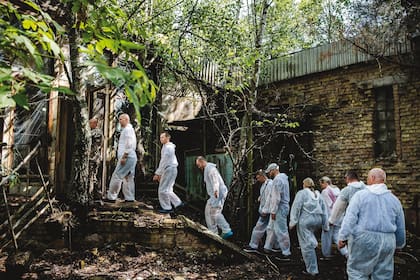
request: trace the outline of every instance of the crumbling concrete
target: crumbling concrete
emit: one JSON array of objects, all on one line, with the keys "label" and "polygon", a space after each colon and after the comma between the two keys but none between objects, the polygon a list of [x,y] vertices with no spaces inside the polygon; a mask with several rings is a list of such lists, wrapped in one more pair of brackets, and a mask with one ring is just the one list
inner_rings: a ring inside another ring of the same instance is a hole
[{"label": "crumbling concrete", "polygon": [[224,240],[219,236],[212,233],[205,227],[181,215],[159,214],[149,206],[140,202],[130,203],[119,202],[121,203],[109,204],[107,203],[103,206],[97,208],[88,214],[88,232],[91,234],[98,234],[106,243],[117,242],[135,242],[142,246],[146,246],[154,250],[164,249],[179,248],[187,252],[202,251],[231,258],[243,258],[257,260],[255,256],[244,252],[240,247],[228,241]]}]

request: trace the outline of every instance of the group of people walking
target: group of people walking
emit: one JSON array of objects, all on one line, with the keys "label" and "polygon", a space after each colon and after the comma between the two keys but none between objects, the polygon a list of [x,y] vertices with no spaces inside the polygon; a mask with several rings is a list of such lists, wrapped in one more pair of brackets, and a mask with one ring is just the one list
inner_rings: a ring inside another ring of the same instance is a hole
[{"label": "group of people walking", "polygon": [[[200,156],[196,160],[196,166],[203,171],[204,180],[209,198],[206,204],[205,211],[205,218],[208,229],[213,233],[218,234],[220,229],[221,237],[225,239],[230,238],[234,234],[222,213],[223,208],[227,195],[228,190],[215,164],[208,162],[204,157]],[[158,212],[163,213],[170,213],[177,210],[186,204],[174,193],[173,188],[177,175],[177,170],[178,162],[175,153],[175,145],[170,141],[171,137],[167,131],[160,134],[160,141],[162,145],[160,164],[154,175],[153,180],[159,182],[158,193],[159,201],[161,208]]]},{"label": "group of people walking", "polygon": [[[319,274],[316,251],[318,244],[316,233],[321,230],[321,250],[323,259],[332,258],[332,243],[335,243],[341,255],[347,259],[347,273],[350,279],[393,279],[393,258],[395,250],[405,246],[405,223],[404,214],[400,201],[386,186],[386,172],[379,168],[374,168],[368,172],[367,185],[360,181],[357,173],[351,170],[346,173],[345,178],[347,185],[341,190],[333,185],[329,177],[322,177],[319,181],[322,191],[316,190],[314,181],[310,178],[303,179],[302,189],[298,191],[290,208],[290,198],[289,181],[287,175],[281,172],[277,163],[270,163],[267,168],[256,172],[256,180],[261,183],[259,201],[259,218],[252,232],[250,242],[243,250],[250,253],[261,251],[265,253],[274,254],[281,260],[289,260],[291,255],[291,245],[289,231],[296,227],[299,246],[305,265],[303,274],[314,276]],[[127,114],[121,114],[118,119],[122,129],[118,144],[117,156],[118,162],[111,178],[106,198],[110,202],[115,202],[121,189],[126,202],[135,200],[134,174],[137,160],[136,149],[136,136]],[[233,236],[233,231],[222,213],[228,190],[215,164],[207,161],[203,156],[197,156],[195,164],[202,171],[208,197],[205,209],[205,220],[209,231],[226,239]],[[171,141],[171,136],[167,131],[159,134],[162,146],[160,164],[154,173],[153,180],[159,182],[158,193],[160,207],[159,212],[165,214],[173,212],[184,206],[184,202],[174,193],[173,188],[177,175],[178,162],[175,153],[176,146]],[[96,130],[97,120],[92,119],[90,123],[92,130],[92,143],[101,143],[102,140]],[[97,168],[100,159],[95,151],[90,156],[90,168]],[[96,198],[100,192],[90,184],[90,191]]]},{"label": "group of people walking", "polygon": [[272,252],[279,253],[279,257],[283,259],[287,259],[291,256],[290,245],[290,239],[287,224],[287,217],[289,213],[289,206],[290,196],[289,183],[287,175],[279,171],[279,166],[275,163],[271,163],[265,171],[261,170],[257,171],[256,178],[259,182],[262,182],[259,199],[260,203],[259,212],[260,216],[252,232],[251,239],[248,246],[243,249],[248,252],[257,252],[260,241],[266,232],[266,237],[263,248],[264,252]]},{"label": "group of people walking", "polygon": [[[134,182],[135,170],[137,160],[136,147],[136,136],[128,114],[120,114],[119,121],[121,132],[118,142],[117,157],[117,164],[111,177],[105,201],[112,203],[116,201],[121,190],[126,203],[135,201],[135,186]],[[207,192],[209,196],[205,209],[205,218],[208,229],[212,232],[218,234],[220,229],[220,234],[222,238],[229,238],[233,236],[233,232],[229,224],[226,220],[222,213],[227,194],[227,188],[215,164],[208,162],[204,157],[200,156],[196,159],[196,166],[202,170]],[[167,132],[160,133],[160,141],[162,145],[160,162],[158,167],[154,173],[153,180],[159,183],[158,192],[159,203],[161,208],[158,211],[163,214],[167,214],[175,211],[186,205],[175,193],[173,189],[177,175],[178,161],[175,152],[176,145],[171,142],[171,135]],[[101,199],[101,191],[98,186],[97,173],[100,162],[100,158],[103,136],[97,127],[98,119],[94,118],[90,120],[91,134],[91,145],[89,161],[90,163],[90,183],[89,192],[93,199]]]},{"label": "group of people walking", "polygon": [[[332,242],[336,244],[340,254],[347,259],[347,272],[349,279],[392,279],[394,267],[393,258],[395,250],[405,247],[405,221],[403,209],[399,199],[386,187],[386,172],[379,168],[374,168],[368,172],[367,185],[360,181],[356,172],[351,170],[346,173],[345,178],[347,185],[341,190],[332,184],[331,180],[327,177],[322,177],[319,181],[322,191],[316,190],[314,181],[310,178],[304,178],[302,189],[297,192],[290,210],[289,229],[296,228],[299,245],[305,268],[301,273],[311,276],[319,274],[316,251],[318,244],[316,233],[321,230],[321,245],[322,259],[329,260],[332,256]],[[287,222],[289,199],[289,188],[287,176],[280,172],[277,164],[271,163],[264,172],[260,170],[256,172],[256,180],[261,183],[259,200],[260,204],[259,211],[260,216],[253,230],[249,244],[243,249],[247,252],[260,252],[274,254],[281,252],[276,258],[286,261],[290,255],[290,240],[286,226]]]}]

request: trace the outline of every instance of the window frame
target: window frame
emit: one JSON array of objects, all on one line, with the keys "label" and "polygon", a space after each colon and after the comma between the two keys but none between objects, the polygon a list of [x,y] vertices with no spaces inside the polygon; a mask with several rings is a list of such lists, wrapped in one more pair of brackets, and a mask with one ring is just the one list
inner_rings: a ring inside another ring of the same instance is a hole
[{"label": "window frame", "polygon": [[373,88],[372,89],[374,100],[373,130],[374,142],[373,150],[376,161],[377,160],[395,158],[397,157],[397,138],[396,115],[395,109],[397,105],[395,101],[394,90],[393,85],[385,85]]}]

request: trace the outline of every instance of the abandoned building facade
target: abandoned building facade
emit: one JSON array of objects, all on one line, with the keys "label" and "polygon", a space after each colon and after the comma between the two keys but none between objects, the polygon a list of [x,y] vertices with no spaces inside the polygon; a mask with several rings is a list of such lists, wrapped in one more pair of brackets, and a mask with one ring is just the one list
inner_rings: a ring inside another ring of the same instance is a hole
[{"label": "abandoned building facade", "polygon": [[349,43],[335,43],[315,48],[298,53],[277,63],[282,71],[267,78],[266,87],[260,96],[262,105],[272,107],[303,108],[308,118],[307,127],[311,133],[309,150],[312,157],[304,166],[304,170],[299,170],[300,178],[307,176],[318,179],[328,175],[342,189],[345,185],[344,174],[349,169],[356,170],[366,183],[367,173],[372,167],[382,167],[387,173],[387,183],[391,190],[401,201],[406,212],[407,228],[419,232],[419,213],[420,185],[419,181],[420,159],[420,143],[417,136],[420,131],[419,113],[420,109],[420,85],[418,63],[418,43],[408,41],[389,50],[396,56],[392,59],[382,58],[376,60],[360,51]]}]

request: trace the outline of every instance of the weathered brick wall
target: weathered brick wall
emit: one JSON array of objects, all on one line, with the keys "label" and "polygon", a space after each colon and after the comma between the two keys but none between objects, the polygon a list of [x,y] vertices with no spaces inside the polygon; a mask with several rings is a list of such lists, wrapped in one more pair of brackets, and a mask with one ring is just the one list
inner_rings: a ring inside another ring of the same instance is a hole
[{"label": "weathered brick wall", "polygon": [[[311,171],[299,170],[298,174],[302,176],[310,176],[317,180],[324,175],[331,177],[334,183],[341,188],[345,186],[344,175],[347,169],[356,169],[362,175],[362,179],[366,182],[367,172],[371,167],[382,167],[387,173],[388,185],[400,199],[406,209],[412,208],[417,201],[416,197],[420,197],[420,144],[418,137],[420,130],[420,81],[417,74],[404,71],[396,65],[386,64],[366,63],[316,74],[285,81],[271,85],[260,95],[261,99],[259,103],[270,106],[288,105],[304,108],[313,132],[313,154],[317,161],[311,163]],[[397,147],[396,156],[386,160],[375,159],[374,150],[374,128],[373,123],[374,117],[375,99],[372,89],[376,87],[393,85],[396,125]],[[411,220],[419,220],[416,216],[406,217]],[[303,163],[298,166],[304,166],[309,163]]]}]

